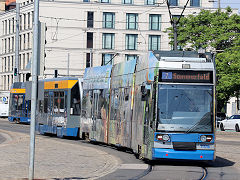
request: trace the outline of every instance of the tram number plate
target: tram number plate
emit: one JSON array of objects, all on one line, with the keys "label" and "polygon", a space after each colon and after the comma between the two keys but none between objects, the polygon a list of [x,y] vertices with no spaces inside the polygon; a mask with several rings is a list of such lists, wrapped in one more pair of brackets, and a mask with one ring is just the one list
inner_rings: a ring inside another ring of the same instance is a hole
[{"label": "tram number plate", "polygon": [[210,147],[210,145],[206,144],[200,144],[200,147],[205,149],[209,149]]}]

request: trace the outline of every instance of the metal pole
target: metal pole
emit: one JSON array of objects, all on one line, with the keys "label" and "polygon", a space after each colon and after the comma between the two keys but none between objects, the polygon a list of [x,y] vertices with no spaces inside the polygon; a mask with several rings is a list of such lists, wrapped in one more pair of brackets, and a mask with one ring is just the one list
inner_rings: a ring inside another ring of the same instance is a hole
[{"label": "metal pole", "polygon": [[221,9],[220,0],[218,0],[218,9]]},{"label": "metal pole", "polygon": [[173,19],[173,23],[174,37],[174,49],[176,52],[177,48],[177,26],[176,21],[177,20]]},{"label": "metal pole", "polygon": [[39,38],[38,34],[39,14],[39,0],[35,0],[34,3],[34,23],[33,42],[33,49],[32,68],[32,85],[31,110],[31,116],[30,135],[30,148],[29,167],[29,179],[32,180],[34,177],[34,165],[35,147],[35,128],[36,114],[37,94],[37,69],[38,53],[39,49],[38,48],[38,40],[39,42],[38,36]]},{"label": "metal pole", "polygon": [[17,69],[17,73],[18,74],[14,75],[14,82],[19,82],[19,21],[20,17],[19,19],[20,15],[20,4],[18,3],[16,3],[16,29],[15,44],[15,68]]},{"label": "metal pole", "polygon": [[68,53],[68,65],[67,76],[69,76],[69,72],[70,64],[70,53]]}]

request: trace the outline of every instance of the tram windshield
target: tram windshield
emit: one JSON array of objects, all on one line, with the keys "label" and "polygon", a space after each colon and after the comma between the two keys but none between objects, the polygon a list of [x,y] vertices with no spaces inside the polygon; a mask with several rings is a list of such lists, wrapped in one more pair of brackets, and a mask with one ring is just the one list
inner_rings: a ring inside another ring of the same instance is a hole
[{"label": "tram windshield", "polygon": [[12,99],[11,106],[11,111],[22,110],[23,106],[23,96],[25,95],[19,94],[11,94],[12,97],[10,98]]},{"label": "tram windshield", "polygon": [[183,132],[187,133],[192,132],[213,132],[213,86],[207,85],[182,85],[158,84],[158,122],[157,131]]}]

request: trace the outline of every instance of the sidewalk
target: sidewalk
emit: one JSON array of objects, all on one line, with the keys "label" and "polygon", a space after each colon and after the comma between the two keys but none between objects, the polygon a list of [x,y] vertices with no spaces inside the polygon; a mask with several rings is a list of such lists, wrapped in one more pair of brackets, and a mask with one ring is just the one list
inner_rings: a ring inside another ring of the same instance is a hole
[{"label": "sidewalk", "polygon": [[[72,144],[56,141],[56,139],[53,139],[42,136],[36,136],[35,166],[35,178],[38,179],[69,178],[70,179],[96,179],[114,171],[119,167],[121,161],[118,158],[99,150],[90,147],[86,147],[78,143]],[[0,146],[0,179],[19,179],[28,178],[29,150],[29,135],[19,133],[0,130],[1,135],[6,139]]]}]

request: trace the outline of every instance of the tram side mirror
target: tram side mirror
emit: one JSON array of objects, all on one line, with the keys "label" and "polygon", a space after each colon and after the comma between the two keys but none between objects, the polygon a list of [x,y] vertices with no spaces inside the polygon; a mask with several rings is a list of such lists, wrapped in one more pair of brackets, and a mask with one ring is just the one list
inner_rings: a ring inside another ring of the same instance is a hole
[{"label": "tram side mirror", "polygon": [[73,112],[73,108],[70,108],[70,113],[72,116]]}]

